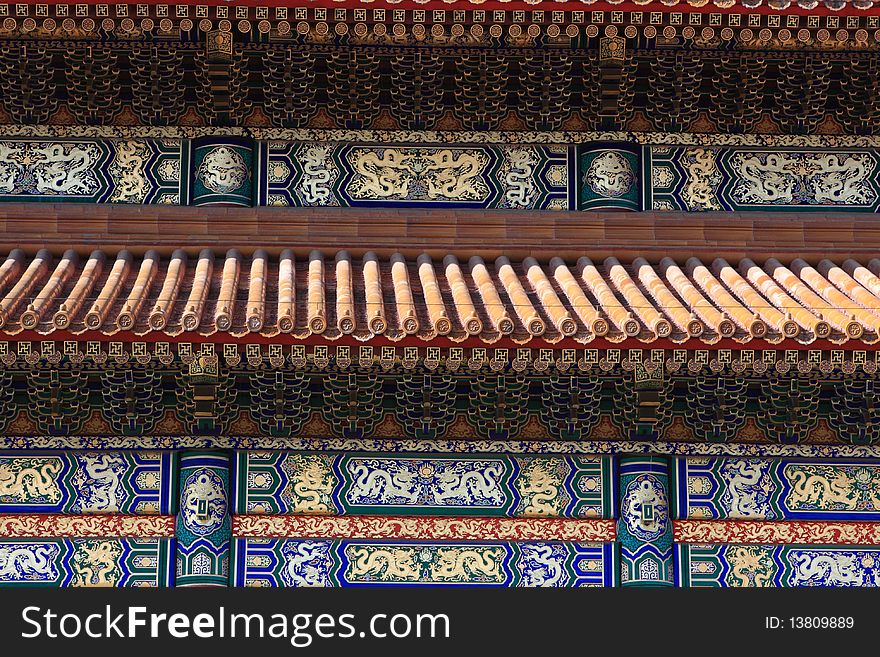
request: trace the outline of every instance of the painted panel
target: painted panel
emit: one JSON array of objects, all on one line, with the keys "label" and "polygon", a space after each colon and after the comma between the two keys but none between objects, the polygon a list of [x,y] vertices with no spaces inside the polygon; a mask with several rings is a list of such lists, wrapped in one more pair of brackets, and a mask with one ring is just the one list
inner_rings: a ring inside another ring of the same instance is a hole
[{"label": "painted panel", "polygon": [[234,585],[253,587],[320,587],[433,585],[442,586],[470,585],[487,586],[537,587],[613,586],[616,560],[613,544],[545,543],[471,543],[383,542],[307,539],[235,539]]},{"label": "painted panel", "polygon": [[203,138],[192,142],[193,177],[192,186],[192,205],[210,205],[214,204],[242,206],[248,207],[252,205],[254,184],[253,168],[254,162],[254,145],[250,140],[241,138]]},{"label": "painted panel", "polygon": [[612,466],[610,457],[590,456],[417,456],[336,454],[255,451],[238,453],[237,513],[300,514],[385,514],[468,515],[527,517],[613,517],[615,496],[611,486]]},{"label": "painted panel", "polygon": [[231,520],[229,510],[231,474],[230,469],[232,459],[226,452],[192,451],[180,455],[180,499],[176,525],[176,586],[227,586],[229,579]]},{"label": "painted panel", "polygon": [[620,459],[619,474],[619,487],[621,499],[621,509],[617,535],[620,546],[621,572],[621,586],[673,586],[673,535],[669,509],[669,460],[659,456],[625,456]]},{"label": "painted panel", "polygon": [[337,145],[319,142],[299,143],[271,142],[268,151],[266,198],[260,202],[268,205],[307,206],[429,206],[449,203],[459,207],[568,210],[568,159],[566,146],[422,146],[418,147]]},{"label": "painted panel", "polygon": [[697,545],[677,544],[676,549],[676,571],[679,586],[708,587],[880,587],[880,548],[779,545]]},{"label": "painted panel", "polygon": [[789,459],[682,457],[676,463],[676,488],[677,517],[700,519],[749,519],[880,520],[880,464],[875,461],[824,461]]},{"label": "painted panel", "polygon": [[639,179],[640,161],[638,150],[629,145],[617,144],[583,146],[578,149],[579,210],[613,209],[640,210],[640,188]]},{"label": "painted panel", "polygon": [[51,455],[20,452],[0,452],[0,513],[24,513],[28,512],[82,514],[100,513],[173,514],[174,456],[172,452],[145,452],[59,452]]},{"label": "painted panel", "polygon": [[0,201],[38,201],[49,202],[70,201],[148,204],[181,204],[181,170],[183,161],[181,140],[142,140],[60,140],[50,141],[8,140],[0,141]]},{"label": "painted panel", "polygon": [[120,539],[88,538],[78,539],[0,540],[0,586],[143,587],[162,587],[171,585],[172,540],[168,539]]},{"label": "painted panel", "polygon": [[880,165],[877,152],[855,149],[830,151],[752,148],[717,149],[702,147],[683,147],[654,146],[650,148],[651,208],[655,210],[690,211],[755,210],[818,210],[839,209],[874,212],[880,207]]}]

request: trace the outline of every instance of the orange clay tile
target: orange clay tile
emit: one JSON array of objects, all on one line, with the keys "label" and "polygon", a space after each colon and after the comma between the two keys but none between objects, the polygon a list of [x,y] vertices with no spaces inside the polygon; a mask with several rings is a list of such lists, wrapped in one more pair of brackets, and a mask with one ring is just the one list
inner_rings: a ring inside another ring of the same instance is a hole
[{"label": "orange clay tile", "polygon": [[307,316],[308,328],[311,333],[320,334],[324,332],[327,327],[325,299],[324,266],[323,253],[314,249],[309,256],[309,260],[307,284]]},{"label": "orange clay tile", "polygon": [[187,254],[179,248],[172,254],[161,289],[150,313],[148,322],[151,329],[160,331],[166,327],[172,309],[177,301],[183,278],[186,273]]},{"label": "orange clay tile", "polygon": [[[563,259],[555,256],[550,262],[550,274],[560,287],[563,294],[568,300],[574,312],[586,328],[597,336],[605,336],[609,330],[609,324],[590,301]],[[529,270],[536,266],[540,267],[536,260],[529,259]],[[577,324],[575,324],[575,333],[577,330]]]},{"label": "orange clay tile", "polygon": [[[799,304],[796,300],[787,294],[783,288],[778,285],[767,271],[759,267],[750,259],[745,258],[740,261],[739,270],[761,293],[775,305],[787,312],[787,316],[794,320],[804,329],[811,330],[820,337],[826,337],[830,334],[831,326],[816,313]],[[775,271],[775,267],[771,267],[771,271]]]},{"label": "orange clay tile", "polygon": [[546,325],[538,315],[536,310],[530,301],[517,274],[514,270],[509,259],[502,255],[494,261],[497,273],[512,304],[515,313],[531,335],[538,336],[543,335],[546,329]]},{"label": "orange clay tile", "polygon": [[141,263],[140,268],[134,283],[128,295],[123,308],[117,316],[116,323],[121,330],[128,330],[134,327],[137,315],[144,304],[149,290],[157,273],[160,256],[156,251],[152,250],[146,253]]},{"label": "orange clay tile", "polygon": [[[843,267],[837,265],[828,259],[824,259],[818,263],[818,271],[851,299],[880,318],[880,305],[874,291],[880,291],[880,280],[867,270],[851,260],[845,261]],[[862,270],[866,273],[864,287],[850,274],[847,266],[850,262],[853,271]]]},{"label": "orange clay tile", "polygon": [[98,329],[103,325],[110,309],[113,305],[131,271],[133,256],[127,251],[123,251],[118,254],[110,273],[93,304],[85,317],[85,325],[91,329]]},{"label": "orange clay tile", "polygon": [[416,313],[412,290],[410,284],[407,264],[402,254],[394,254],[391,258],[391,272],[397,315],[400,325],[408,336],[417,333],[419,329],[419,324]]},{"label": "orange clay tile", "polygon": [[[780,302],[785,311],[781,311],[752,286],[734,267],[719,257],[713,262],[712,267],[713,272],[740,301],[773,330],[788,338],[793,338],[799,335],[801,329],[797,323],[791,319],[791,308],[786,308],[784,299]],[[769,279],[764,272],[760,272],[765,278]],[[757,270],[754,274],[759,274]]]},{"label": "orange clay tile", "polygon": [[673,328],[670,322],[651,304],[638,287],[623,265],[614,257],[605,258],[604,264],[613,283],[623,296],[636,315],[640,317],[643,321],[657,337],[669,337],[672,333]]},{"label": "orange clay tile", "polygon": [[362,272],[364,289],[366,301],[366,314],[369,330],[374,334],[383,334],[388,326],[385,315],[382,287],[382,281],[378,258],[375,253],[369,252],[364,255]]},{"label": "orange clay tile", "polygon": [[60,329],[75,336],[91,330],[108,336],[120,331],[155,337],[223,334],[231,336],[288,334],[296,340],[319,334],[331,341],[348,334],[363,342],[379,336],[394,342],[409,337],[426,342],[441,337],[457,343],[472,338],[491,345],[503,337],[517,344],[588,343],[600,336],[611,343],[632,339],[648,344],[661,337],[679,344],[689,340],[712,345],[725,338],[740,343],[778,344],[787,338],[807,345],[820,338],[837,345],[852,341],[872,345],[880,338],[880,268],[880,260],[865,264],[849,259],[839,263],[826,259],[814,266],[798,258],[787,262],[772,258],[760,264],[748,257],[737,261],[638,257],[628,262],[609,255],[599,265],[588,258],[540,260],[531,256],[521,261],[502,256],[489,264],[479,256],[423,254],[413,261],[398,253],[386,258],[370,253],[356,259],[345,251],[325,255],[317,250],[297,262],[293,249],[215,252],[207,248],[194,257],[179,249],[169,257],[152,250],[137,257],[127,252],[65,253],[55,259],[47,249],[28,254],[16,249],[0,260],[0,334],[14,335],[26,330],[47,336]]},{"label": "orange clay tile", "polygon": [[550,282],[537,260],[530,257],[523,260],[523,266],[525,270],[527,279],[535,291],[542,307],[546,312],[557,329],[565,336],[574,335],[577,331],[577,325],[559,298]]},{"label": "orange clay tile", "polygon": [[482,258],[475,256],[470,259],[469,264],[471,271],[471,275],[477,287],[478,296],[482,299],[484,309],[488,315],[494,329],[504,335],[511,334],[515,328],[514,322],[512,321],[500,296],[498,288],[489,273],[486,265]]},{"label": "orange clay tile", "polygon": [[638,278],[653,300],[664,314],[681,330],[696,338],[703,333],[706,328],[697,316],[695,310],[686,308],[678,298],[667,287],[647,260],[643,258],[637,258],[633,261],[632,266]]},{"label": "orange clay tile", "polygon": [[[732,337],[736,330],[736,324],[728,317],[726,312],[721,312],[701,294],[696,285],[687,277],[679,266],[670,258],[664,258],[659,264],[658,270],[664,277],[693,314],[717,333],[721,337]],[[703,329],[701,325],[698,335],[702,335]]]},{"label": "orange clay tile", "polygon": [[294,329],[296,320],[295,309],[295,257],[292,250],[286,249],[280,254],[279,263],[277,310],[277,318],[278,330],[283,333],[289,333]]},{"label": "orange clay tile", "polygon": [[434,267],[430,256],[422,253],[417,260],[418,273],[427,313],[434,331],[439,335],[448,335],[452,329],[452,325],[447,313]]},{"label": "orange clay tile", "polygon": [[21,316],[22,326],[28,329],[34,329],[42,317],[50,302],[56,298],[70,277],[78,259],[76,252],[72,250],[67,250],[58,263],[54,271],[36,297],[27,307]]},{"label": "orange clay tile", "polygon": [[259,332],[263,326],[265,314],[265,298],[268,254],[263,250],[257,250],[252,259],[247,304],[247,327],[252,332]]},{"label": "orange clay tile", "polygon": [[221,285],[214,316],[214,323],[220,331],[228,331],[232,324],[232,318],[235,308],[236,295],[241,271],[241,256],[237,249],[232,249],[227,252],[222,272]]},{"label": "orange clay tile", "polygon": [[198,329],[202,320],[202,313],[206,302],[213,273],[214,255],[209,249],[205,249],[200,253],[196,266],[189,296],[184,306],[184,311],[180,323],[185,331],[193,331]]},{"label": "orange clay tile", "polygon": [[443,260],[446,279],[451,291],[454,307],[456,308],[459,321],[468,335],[480,335],[483,331],[483,324],[477,314],[474,303],[457,257],[453,255],[447,255]]},{"label": "orange clay tile", "polygon": [[352,334],[355,330],[356,324],[350,254],[346,251],[340,251],[336,256],[336,323],[338,330],[345,334]]}]

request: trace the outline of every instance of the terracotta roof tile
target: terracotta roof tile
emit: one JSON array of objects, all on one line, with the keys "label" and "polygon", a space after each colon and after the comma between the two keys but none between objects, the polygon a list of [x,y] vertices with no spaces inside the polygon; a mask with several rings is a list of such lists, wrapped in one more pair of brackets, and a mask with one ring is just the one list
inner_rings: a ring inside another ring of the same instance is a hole
[{"label": "terracotta roof tile", "polygon": [[813,266],[799,258],[787,263],[772,258],[760,265],[747,257],[733,264],[719,258],[709,264],[693,257],[682,263],[667,257],[656,263],[640,257],[625,263],[610,255],[599,265],[584,256],[574,264],[555,257],[547,264],[530,257],[520,262],[501,256],[491,264],[474,255],[464,266],[456,255],[447,255],[441,262],[425,254],[411,262],[398,253],[385,260],[370,252],[357,259],[344,250],[330,256],[315,250],[299,261],[291,249],[274,256],[261,249],[245,256],[235,248],[220,254],[206,249],[193,259],[180,249],[165,259],[153,250],[138,258],[125,250],[116,254],[94,251],[86,260],[69,250],[56,260],[46,249],[30,255],[15,249],[0,264],[0,332],[11,336],[28,329],[46,335],[61,329],[77,334],[93,329],[109,336],[121,330],[141,335],[156,331],[169,335],[226,333],[231,336],[289,334],[301,339],[317,333],[331,340],[348,334],[363,342],[379,335],[393,341],[412,335],[426,341],[441,335],[458,342],[474,336],[489,344],[506,337],[519,344],[539,342],[551,344],[568,337],[584,345],[599,336],[616,343],[632,337],[647,343],[662,337],[679,344],[691,338],[710,345],[726,337],[742,343],[760,339],[775,344],[787,338],[807,344],[821,337],[839,345],[851,339],[870,344],[880,340],[880,259],[864,265],[850,259],[838,264],[827,259]]},{"label": "terracotta roof tile", "polygon": [[150,328],[154,330],[163,330],[166,326],[172,309],[177,301],[184,276],[186,272],[187,254],[182,250],[176,250],[172,255],[167,268],[161,289],[150,313],[148,323]]},{"label": "terracotta roof tile", "polygon": [[282,252],[279,259],[279,271],[277,297],[277,329],[283,333],[291,333],[295,327],[295,283],[294,279],[295,257],[292,251],[288,249]]}]

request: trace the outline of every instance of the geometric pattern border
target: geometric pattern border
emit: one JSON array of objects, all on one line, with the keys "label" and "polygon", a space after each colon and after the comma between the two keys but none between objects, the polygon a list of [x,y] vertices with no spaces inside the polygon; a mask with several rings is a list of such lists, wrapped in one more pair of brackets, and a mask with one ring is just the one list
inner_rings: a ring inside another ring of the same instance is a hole
[{"label": "geometric pattern border", "polygon": [[[515,345],[511,348],[370,345],[282,343],[286,335],[278,335],[268,344],[252,343],[112,341],[0,341],[0,370],[54,368],[65,363],[83,369],[113,365],[184,365],[190,374],[216,374],[220,353],[227,367],[248,366],[255,369],[273,371],[285,369],[332,371],[412,371],[422,367],[429,371],[444,369],[450,372],[538,374],[563,373],[633,373],[637,370],[670,375],[728,374],[740,377],[842,373],[848,376],[860,372],[873,376],[880,368],[880,349],[854,349],[847,342],[848,349],[766,349],[602,348],[529,348]],[[203,364],[198,363],[199,357],[208,358]]]},{"label": "geometric pattern border", "polygon": [[880,523],[866,522],[731,521],[717,520],[706,521],[689,520],[675,520],[672,525],[675,543],[704,544],[785,544],[854,545],[880,545]]},{"label": "geometric pattern border", "polygon": [[256,446],[266,449],[327,452],[341,451],[444,453],[588,454],[630,454],[684,456],[798,457],[821,458],[880,458],[880,447],[863,445],[711,443],[696,443],[661,441],[603,440],[465,440],[326,438],[271,438],[256,435],[248,436],[184,436],[162,435],[137,437],[110,435],[101,437],[99,447],[94,436],[13,436],[0,436],[0,447],[18,449],[24,446],[42,449],[196,449],[252,449]]},{"label": "geometric pattern border", "polygon": [[129,537],[142,538],[174,538],[174,516],[144,516],[98,515],[91,516],[34,514],[17,514],[13,515],[0,515],[0,538],[84,538],[88,537],[113,538]]},{"label": "geometric pattern border", "polygon": [[258,538],[331,538],[362,539],[403,539],[445,541],[468,540],[601,542],[612,542],[616,539],[615,520],[592,519],[508,518],[379,517],[375,516],[340,517],[318,516],[272,516],[240,515],[233,517],[232,533],[235,537]]},{"label": "geometric pattern border", "polygon": [[[351,28],[355,39],[370,38],[383,44],[410,35],[420,41],[487,40],[491,36],[510,46],[527,46],[544,34],[563,44],[583,36],[594,38],[599,35],[599,28],[609,23],[627,27],[624,35],[632,41],[638,37],[654,39],[660,30],[667,39],[679,37],[690,43],[699,35],[703,41],[737,41],[739,46],[760,47],[773,37],[788,49],[804,47],[803,38],[795,39],[792,33],[777,35],[781,28],[801,28],[810,46],[829,49],[841,47],[841,40],[859,49],[870,48],[870,38],[857,30],[877,28],[872,2],[844,3],[848,10],[840,11],[842,3],[824,0],[823,6],[805,16],[792,12],[781,17],[780,13],[793,5],[812,10],[817,3],[806,0],[781,0],[769,6],[770,11],[750,12],[761,2],[716,2],[707,14],[706,2],[691,0],[641,1],[637,11],[619,11],[618,4],[585,0],[560,4],[513,0],[500,0],[496,11],[474,8],[481,0],[456,3],[456,9],[448,9],[449,3],[419,1],[420,9],[399,9],[394,1],[367,9],[367,2],[355,3],[363,6],[334,8],[298,6],[243,6],[197,6],[152,2],[148,4],[116,4],[112,15],[106,5],[77,5],[76,21],[66,5],[35,4],[35,21],[28,5],[0,4],[0,17],[7,17],[3,30],[4,36],[54,37],[56,26],[90,40],[107,36],[153,40],[179,33],[181,39],[197,40],[212,29],[235,30],[240,40],[277,39],[326,38],[331,31],[344,36]],[[461,24],[483,28],[466,34]],[[835,30],[835,39],[827,30]]]},{"label": "geometric pattern border", "polygon": [[585,144],[598,141],[622,142],[652,146],[839,148],[880,148],[880,135],[725,134],[615,131],[509,131],[499,130],[477,131],[464,130],[460,131],[433,130],[413,131],[399,130],[299,128],[173,126],[125,126],[87,125],[77,126],[55,125],[3,125],[4,138],[95,138],[116,139],[127,138],[150,139],[188,139],[202,137],[249,136],[259,141],[298,142],[323,142],[381,144],[488,144],[535,144],[546,145]]}]

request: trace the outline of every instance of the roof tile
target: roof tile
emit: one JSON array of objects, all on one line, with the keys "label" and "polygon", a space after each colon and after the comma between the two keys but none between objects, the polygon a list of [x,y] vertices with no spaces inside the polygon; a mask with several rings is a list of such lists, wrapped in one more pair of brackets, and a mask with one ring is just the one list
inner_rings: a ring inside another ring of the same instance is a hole
[{"label": "roof tile", "polygon": [[385,260],[370,251],[360,259],[340,250],[329,263],[317,249],[299,262],[290,248],[275,257],[260,249],[246,256],[234,248],[223,254],[205,248],[192,262],[181,249],[164,259],[152,249],[137,259],[126,250],[116,254],[93,251],[86,260],[69,250],[56,260],[44,249],[29,256],[16,248],[0,264],[0,331],[10,336],[29,329],[47,335],[59,329],[77,334],[91,329],[109,335],[125,330],[141,335],[159,331],[167,335],[225,333],[232,336],[290,334],[300,339],[319,333],[331,341],[347,334],[364,341],[379,336],[395,341],[411,335],[427,341],[441,335],[458,342],[473,337],[492,344],[505,336],[521,345],[538,340],[549,345],[568,337],[584,345],[599,336],[616,343],[631,337],[649,343],[661,336],[679,344],[693,338],[709,345],[727,337],[744,344],[759,339],[772,344],[791,338],[806,345],[819,338],[838,344],[853,340],[871,344],[880,340],[880,259],[864,265],[850,258],[839,265],[825,258],[815,268],[799,258],[785,264],[772,257],[761,266],[747,257],[734,264],[719,258],[709,265],[694,257],[682,263],[667,257],[655,263],[641,256],[628,263],[609,255],[600,266],[584,256],[573,265],[558,257],[545,264],[530,256],[520,263],[503,256],[490,265],[476,255],[464,267],[456,256],[448,255],[440,262],[425,253],[414,262],[397,253]]}]

